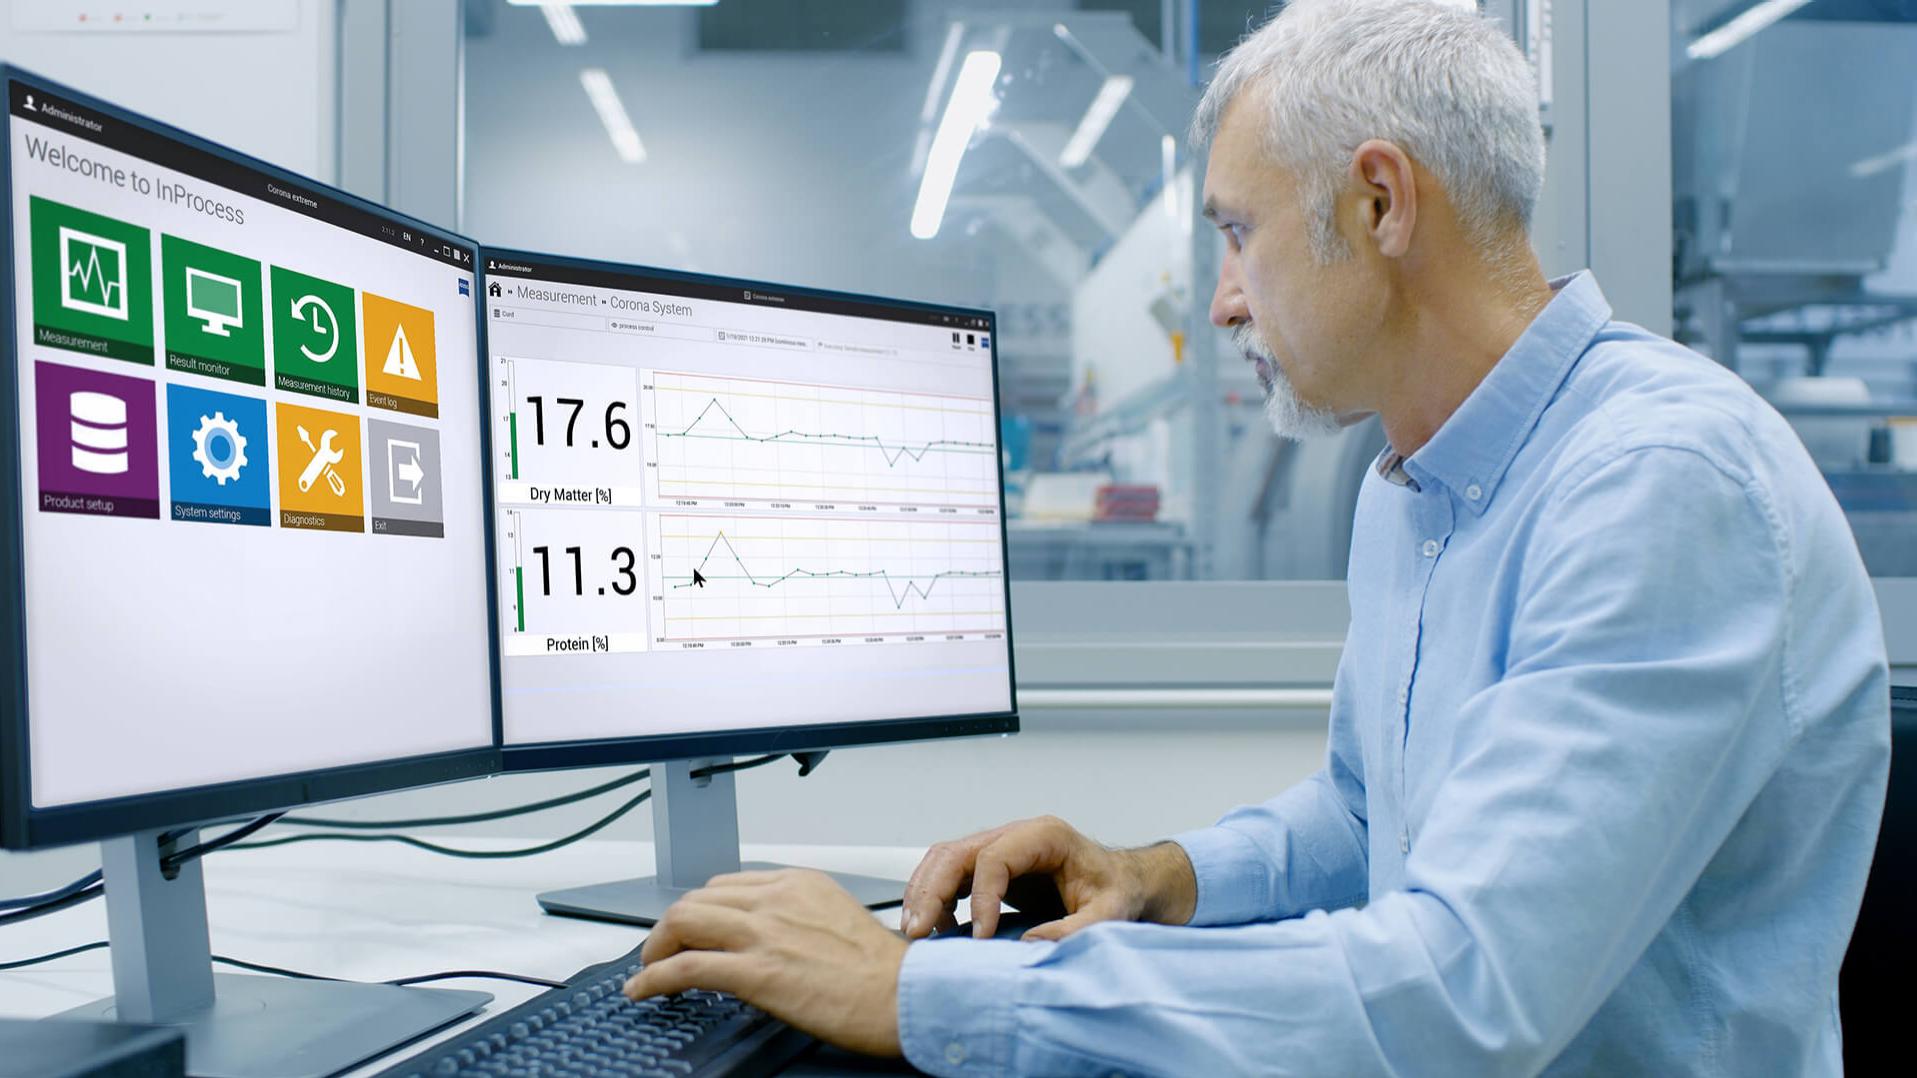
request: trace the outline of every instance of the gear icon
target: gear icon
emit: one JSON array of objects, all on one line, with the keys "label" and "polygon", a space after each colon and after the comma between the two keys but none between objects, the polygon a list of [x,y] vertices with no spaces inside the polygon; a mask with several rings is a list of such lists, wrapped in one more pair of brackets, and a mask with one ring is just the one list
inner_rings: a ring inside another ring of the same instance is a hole
[{"label": "gear icon", "polygon": [[226,418],[222,412],[216,412],[211,416],[200,416],[200,427],[192,435],[195,446],[191,457],[202,466],[203,476],[216,480],[222,487],[230,480],[237,480],[241,470],[248,462],[245,452],[247,439],[239,433],[237,423]]}]

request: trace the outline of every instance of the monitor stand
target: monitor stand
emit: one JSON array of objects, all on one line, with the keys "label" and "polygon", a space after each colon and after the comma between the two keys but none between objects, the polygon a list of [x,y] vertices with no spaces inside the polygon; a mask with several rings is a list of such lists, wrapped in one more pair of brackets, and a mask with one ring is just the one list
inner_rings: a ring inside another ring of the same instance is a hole
[{"label": "monitor stand", "polygon": [[[737,806],[733,772],[694,778],[691,771],[730,761],[725,758],[678,760],[652,766],[651,773],[656,875],[542,893],[537,900],[548,913],[650,926],[656,923],[675,900],[721,874],[746,870],[773,870],[790,866],[740,860]],[[902,903],[904,884],[900,881],[843,873],[827,873],[864,905],[875,909]]]},{"label": "monitor stand", "polygon": [[378,984],[213,974],[202,867],[198,859],[183,864],[171,880],[162,873],[161,856],[197,843],[197,832],[189,832],[163,850],[157,833],[149,832],[101,842],[115,994],[60,1016],[171,1026],[186,1034],[186,1072],[199,1078],[320,1078],[348,1069],[475,1012],[493,999],[489,993],[396,987]]}]

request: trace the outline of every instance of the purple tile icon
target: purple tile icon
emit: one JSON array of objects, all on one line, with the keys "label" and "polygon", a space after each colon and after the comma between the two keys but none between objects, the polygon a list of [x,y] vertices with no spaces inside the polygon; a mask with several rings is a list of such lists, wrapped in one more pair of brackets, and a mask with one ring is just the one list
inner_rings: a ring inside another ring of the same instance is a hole
[{"label": "purple tile icon", "polygon": [[154,382],[45,362],[35,364],[40,509],[51,512],[158,518],[158,446]]}]

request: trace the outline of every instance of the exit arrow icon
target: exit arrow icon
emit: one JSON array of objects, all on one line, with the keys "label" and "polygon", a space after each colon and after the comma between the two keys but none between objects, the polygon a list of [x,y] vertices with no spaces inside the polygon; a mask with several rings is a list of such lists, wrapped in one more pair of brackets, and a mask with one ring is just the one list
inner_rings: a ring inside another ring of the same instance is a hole
[{"label": "exit arrow icon", "polygon": [[697,586],[701,587],[705,587],[706,579],[698,569],[695,569],[693,574],[692,583]]},{"label": "exit arrow icon", "polygon": [[399,478],[416,490],[420,487],[424,472],[416,458],[403,461],[396,467],[396,473]]}]

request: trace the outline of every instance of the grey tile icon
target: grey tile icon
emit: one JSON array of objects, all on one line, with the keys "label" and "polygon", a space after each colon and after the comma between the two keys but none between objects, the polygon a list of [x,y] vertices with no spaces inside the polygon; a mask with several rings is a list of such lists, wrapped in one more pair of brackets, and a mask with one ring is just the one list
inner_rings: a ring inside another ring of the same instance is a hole
[{"label": "grey tile icon", "polygon": [[372,533],[441,538],[444,532],[440,443],[438,432],[434,429],[368,418],[368,482],[371,499]]}]

